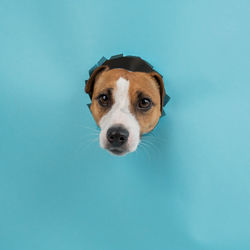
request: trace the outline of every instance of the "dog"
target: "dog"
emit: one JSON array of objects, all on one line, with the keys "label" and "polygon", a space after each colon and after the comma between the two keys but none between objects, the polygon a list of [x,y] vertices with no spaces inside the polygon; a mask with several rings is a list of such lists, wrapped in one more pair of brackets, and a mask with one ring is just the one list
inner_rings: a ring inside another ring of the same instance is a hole
[{"label": "dog", "polygon": [[101,129],[99,137],[100,146],[108,151],[112,154],[121,156],[136,150],[140,141],[142,135],[148,133],[154,129],[158,122],[162,114],[166,95],[162,76],[154,70],[152,66],[144,60],[139,57],[131,56],[124,56],[112,56],[109,60],[105,60],[89,72],[90,76],[85,85],[85,92],[90,95],[91,101],[90,109],[96,123]]}]

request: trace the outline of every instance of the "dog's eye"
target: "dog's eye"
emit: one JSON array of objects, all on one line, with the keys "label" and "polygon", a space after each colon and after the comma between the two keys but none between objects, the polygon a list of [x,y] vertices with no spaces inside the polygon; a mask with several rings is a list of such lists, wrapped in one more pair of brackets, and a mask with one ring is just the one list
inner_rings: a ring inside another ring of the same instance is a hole
[{"label": "dog's eye", "polygon": [[110,102],[110,100],[108,96],[104,94],[102,94],[98,97],[98,101],[101,106],[105,107],[109,106]]},{"label": "dog's eye", "polygon": [[152,105],[152,101],[148,98],[141,98],[138,103],[138,108],[146,111],[150,109]]}]

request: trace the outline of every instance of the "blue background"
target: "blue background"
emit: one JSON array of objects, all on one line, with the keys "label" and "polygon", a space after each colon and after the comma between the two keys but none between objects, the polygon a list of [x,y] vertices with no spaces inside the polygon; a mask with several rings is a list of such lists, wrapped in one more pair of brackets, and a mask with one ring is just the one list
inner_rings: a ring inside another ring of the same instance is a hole
[{"label": "blue background", "polygon": [[[0,250],[7,250],[140,250],[187,250],[241,250],[250,249],[250,103],[249,99],[250,85],[250,1],[235,1],[217,0],[203,1],[190,0],[182,1],[114,1],[109,0],[61,1],[57,0],[21,1],[1,0],[0,5],[0,184]],[[103,56],[109,57],[120,53],[140,56],[151,63],[164,76],[167,92],[172,98],[165,110],[167,114],[137,152],[121,158],[112,156],[98,146],[96,125],[86,105],[90,99],[84,92],[84,80],[88,78],[88,70]]]}]

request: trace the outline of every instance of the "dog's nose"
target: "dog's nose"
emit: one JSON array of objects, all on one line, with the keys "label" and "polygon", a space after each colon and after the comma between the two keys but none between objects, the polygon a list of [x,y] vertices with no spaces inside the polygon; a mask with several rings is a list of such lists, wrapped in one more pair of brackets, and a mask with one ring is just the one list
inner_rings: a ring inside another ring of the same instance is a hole
[{"label": "dog's nose", "polygon": [[129,134],[128,130],[120,126],[116,126],[109,128],[106,135],[107,136],[107,140],[109,141],[111,145],[115,147],[119,147],[123,145],[128,140]]}]

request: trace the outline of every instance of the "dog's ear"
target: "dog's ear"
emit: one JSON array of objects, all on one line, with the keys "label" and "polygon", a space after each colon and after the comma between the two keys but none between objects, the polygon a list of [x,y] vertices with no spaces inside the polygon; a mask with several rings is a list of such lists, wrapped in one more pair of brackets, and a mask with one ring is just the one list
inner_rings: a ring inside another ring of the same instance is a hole
[{"label": "dog's ear", "polygon": [[150,74],[157,83],[158,84],[161,98],[161,113],[163,110],[164,103],[165,93],[165,89],[163,80],[161,75],[158,73],[154,71],[150,73]]},{"label": "dog's ear", "polygon": [[86,81],[85,90],[86,93],[89,94],[90,98],[92,99],[93,92],[94,88],[94,86],[97,76],[103,72],[104,71],[108,70],[110,68],[106,65],[102,65],[98,67],[92,72],[92,73],[89,79]]}]

